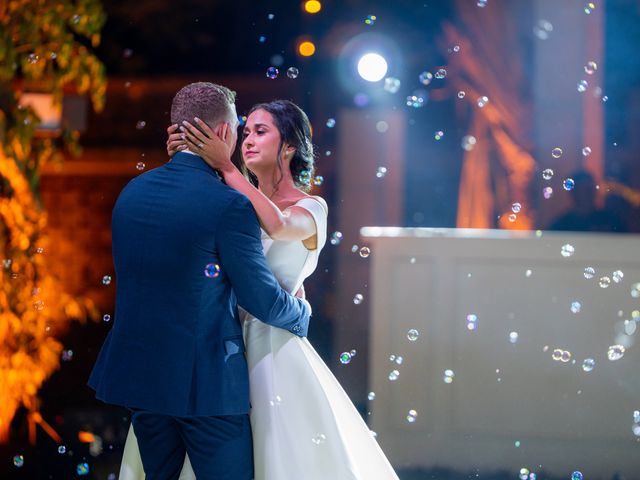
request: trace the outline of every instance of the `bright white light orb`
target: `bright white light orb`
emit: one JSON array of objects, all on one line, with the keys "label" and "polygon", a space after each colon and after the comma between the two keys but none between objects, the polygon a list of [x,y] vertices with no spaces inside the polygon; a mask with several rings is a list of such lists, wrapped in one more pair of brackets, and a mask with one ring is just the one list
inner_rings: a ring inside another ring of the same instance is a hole
[{"label": "bright white light orb", "polygon": [[380,55],[376,53],[368,53],[363,55],[358,62],[357,69],[360,76],[365,80],[371,82],[376,82],[382,80],[386,75],[388,68],[387,61]]}]

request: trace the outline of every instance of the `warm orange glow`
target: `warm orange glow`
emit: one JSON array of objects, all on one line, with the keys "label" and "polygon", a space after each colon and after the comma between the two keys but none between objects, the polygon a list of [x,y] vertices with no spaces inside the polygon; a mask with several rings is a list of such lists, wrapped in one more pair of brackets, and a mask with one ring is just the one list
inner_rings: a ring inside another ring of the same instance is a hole
[{"label": "warm orange glow", "polygon": [[83,431],[79,431],[78,434],[78,438],[80,442],[85,443],[91,443],[95,441],[95,438],[93,434],[89,432]]},{"label": "warm orange glow", "polygon": [[313,14],[318,13],[321,9],[321,2],[317,0],[306,0],[304,4],[304,8],[307,13],[309,13]]},{"label": "warm orange glow", "polygon": [[12,156],[0,148],[0,177],[11,187],[12,196],[0,196],[0,223],[7,235],[8,242],[0,244],[0,444],[8,440],[10,424],[17,409],[23,406],[29,411],[29,439],[35,443],[36,424],[58,442],[59,437],[40,415],[37,394],[43,383],[60,365],[60,356],[64,345],[53,335],[65,330],[73,318],[82,318],[97,312],[90,300],[77,300],[65,293],[58,280],[47,271],[48,239],[43,233],[47,222],[46,213],[42,212],[26,177],[19,167],[31,153],[17,140],[11,143]]},{"label": "warm orange glow", "polygon": [[298,52],[301,56],[308,57],[314,55],[316,48],[315,44],[313,42],[306,40],[307,41],[302,41],[298,46]]}]

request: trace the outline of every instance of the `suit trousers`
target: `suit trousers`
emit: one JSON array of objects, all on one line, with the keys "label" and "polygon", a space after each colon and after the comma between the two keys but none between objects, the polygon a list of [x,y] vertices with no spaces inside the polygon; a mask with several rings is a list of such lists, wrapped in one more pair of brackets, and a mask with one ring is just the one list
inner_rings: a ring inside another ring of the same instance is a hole
[{"label": "suit trousers", "polygon": [[141,410],[132,410],[132,425],[138,441],[140,453],[147,480],[178,480],[187,453],[188,455],[197,480],[253,480],[253,451],[250,421],[248,415],[175,417]]}]

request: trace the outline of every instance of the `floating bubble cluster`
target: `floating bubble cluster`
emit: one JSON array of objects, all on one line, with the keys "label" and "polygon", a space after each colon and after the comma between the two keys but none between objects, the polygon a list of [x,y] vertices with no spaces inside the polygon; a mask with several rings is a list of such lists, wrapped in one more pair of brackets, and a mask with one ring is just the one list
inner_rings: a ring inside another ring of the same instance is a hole
[{"label": "floating bubble cluster", "polygon": [[418,415],[416,410],[411,409],[408,413],[406,418],[407,422],[412,423],[414,423],[416,420]]},{"label": "floating bubble cluster", "polygon": [[553,188],[548,186],[548,187],[543,188],[543,197],[548,200],[549,199],[552,197],[553,193]]},{"label": "floating bubble cluster", "polygon": [[326,436],[323,434],[317,434],[319,435],[315,435],[312,439],[312,442],[316,445],[320,445],[326,442]]},{"label": "floating bubble cluster", "polygon": [[435,78],[438,79],[443,79],[447,76],[447,72],[446,69],[442,68],[439,68],[434,75]]},{"label": "floating bubble cluster", "polygon": [[88,463],[84,462],[77,465],[76,470],[77,475],[82,476],[88,475],[90,471],[90,469]]},{"label": "floating bubble cluster", "polygon": [[433,78],[433,74],[432,73],[428,71],[423,71],[425,72],[420,73],[418,78],[419,78],[420,83],[421,83],[426,86],[430,84],[431,83]]},{"label": "floating bubble cluster", "polygon": [[331,234],[330,243],[333,245],[339,245],[341,242],[343,238],[343,234],[341,232],[337,231]]},{"label": "floating bubble cluster", "polygon": [[394,370],[389,373],[388,378],[391,381],[396,381],[399,377],[400,374],[398,370]]},{"label": "floating bubble cluster", "polygon": [[588,83],[586,80],[582,80],[577,84],[577,88],[578,92],[582,93],[586,91],[588,87]]},{"label": "floating bubble cluster", "polygon": [[378,178],[382,178],[386,175],[387,171],[387,168],[385,167],[378,167],[376,174],[377,179]]},{"label": "floating bubble cluster", "polygon": [[353,299],[353,303],[356,305],[360,305],[363,301],[364,298],[363,295],[358,293],[358,294],[355,295]]},{"label": "floating bubble cluster", "polygon": [[471,331],[475,331],[477,329],[478,325],[478,317],[474,314],[470,314],[466,316],[467,324],[467,329]]},{"label": "floating bubble cluster", "polygon": [[435,140],[441,140],[443,138],[444,134],[444,132],[439,130],[440,131],[436,131],[434,135]]},{"label": "floating bubble cluster", "polygon": [[452,383],[455,376],[453,370],[447,369],[444,371],[443,378],[444,383],[449,384],[451,384]]},{"label": "floating bubble cluster", "polygon": [[471,135],[467,135],[462,138],[461,147],[466,151],[470,151],[474,148],[477,141],[475,137]]},{"label": "floating bubble cluster", "polygon": [[482,107],[486,106],[489,101],[489,98],[486,96],[482,96],[477,99],[477,104],[479,108],[484,108]]},{"label": "floating bubble cluster", "polygon": [[539,40],[544,40],[548,39],[550,34],[553,30],[553,26],[548,20],[542,19],[536,23],[533,29],[535,35]]},{"label": "floating bubble cluster", "polygon": [[393,94],[398,92],[400,88],[401,84],[400,80],[394,77],[387,77],[384,81],[384,90],[388,92]]}]

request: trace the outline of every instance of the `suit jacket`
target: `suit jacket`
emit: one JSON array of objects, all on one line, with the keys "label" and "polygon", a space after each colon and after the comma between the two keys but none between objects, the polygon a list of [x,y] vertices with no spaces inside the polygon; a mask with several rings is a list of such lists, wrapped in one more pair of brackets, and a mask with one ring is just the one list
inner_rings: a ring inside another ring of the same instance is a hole
[{"label": "suit jacket", "polygon": [[165,165],[138,176],[123,189],[114,207],[112,219],[113,254],[116,280],[116,305],[113,326],[102,348],[89,380],[89,385],[96,390],[97,398],[106,402],[176,416],[209,416],[243,414],[249,412],[249,386],[242,334],[237,308],[238,304],[254,316],[271,325],[289,330],[299,335],[306,335],[310,311],[307,303],[286,293],[278,284],[266,263],[261,244],[259,224],[254,210],[246,197],[223,183],[217,173],[199,157],[188,153],[178,153]]}]

